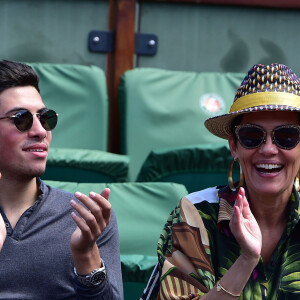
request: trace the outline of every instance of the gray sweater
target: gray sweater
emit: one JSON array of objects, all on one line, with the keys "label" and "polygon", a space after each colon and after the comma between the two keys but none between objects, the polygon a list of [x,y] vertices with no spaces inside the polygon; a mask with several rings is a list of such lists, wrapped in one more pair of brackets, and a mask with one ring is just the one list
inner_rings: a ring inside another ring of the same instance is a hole
[{"label": "gray sweater", "polygon": [[112,211],[110,223],[98,239],[98,246],[107,271],[107,280],[98,288],[84,288],[74,279],[72,254],[70,248],[70,238],[76,227],[70,214],[72,210],[69,203],[70,199],[77,199],[70,193],[50,187],[41,182],[41,188],[42,194],[33,206],[24,212],[13,230],[4,212],[0,209],[7,227],[7,236],[0,255],[0,299],[35,299],[39,300],[46,299],[87,299],[118,300],[123,299],[123,293],[120,258],[119,238],[115,213]]}]

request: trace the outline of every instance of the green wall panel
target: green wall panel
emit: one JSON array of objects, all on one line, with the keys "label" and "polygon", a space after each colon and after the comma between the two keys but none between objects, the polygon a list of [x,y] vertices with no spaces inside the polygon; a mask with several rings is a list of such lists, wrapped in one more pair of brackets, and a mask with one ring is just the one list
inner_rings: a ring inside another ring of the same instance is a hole
[{"label": "green wall panel", "polygon": [[1,0],[0,5],[0,34],[1,38],[0,49],[0,58],[5,59],[29,62],[38,62],[61,63],[79,64],[88,65],[93,64],[105,69],[106,61],[106,55],[88,52],[88,35],[91,30],[107,30],[108,26],[108,0],[50,0],[46,1],[36,0]]},{"label": "green wall panel", "polygon": [[252,64],[259,63],[266,64],[276,62],[286,64],[296,72],[300,74],[300,61],[298,57],[300,43],[298,39],[298,30],[300,23],[300,10],[291,10],[226,6],[213,6],[189,4],[159,3],[142,3],[139,8],[140,20],[139,31],[143,33],[152,33],[157,35],[159,40],[158,51],[155,56],[140,56],[137,60],[137,67],[154,67],[172,70],[232,72],[246,72]]}]

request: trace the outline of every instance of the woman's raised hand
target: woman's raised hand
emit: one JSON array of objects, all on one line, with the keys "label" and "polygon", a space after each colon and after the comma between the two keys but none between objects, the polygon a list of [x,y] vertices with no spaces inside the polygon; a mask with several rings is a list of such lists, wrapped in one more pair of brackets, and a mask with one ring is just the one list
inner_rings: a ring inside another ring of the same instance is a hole
[{"label": "woman's raised hand", "polygon": [[236,239],[240,246],[242,251],[242,255],[249,259],[259,259],[261,253],[262,243],[262,235],[259,226],[250,209],[248,201],[246,197],[244,188],[240,188],[238,196],[234,207],[234,211],[230,223],[230,228],[232,233]]}]

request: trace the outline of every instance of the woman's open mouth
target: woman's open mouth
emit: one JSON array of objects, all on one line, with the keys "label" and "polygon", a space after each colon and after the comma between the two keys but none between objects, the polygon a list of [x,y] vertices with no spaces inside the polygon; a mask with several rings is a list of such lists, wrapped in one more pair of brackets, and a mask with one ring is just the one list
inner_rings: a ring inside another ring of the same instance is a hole
[{"label": "woman's open mouth", "polygon": [[258,172],[266,174],[277,173],[281,171],[283,167],[283,165],[279,164],[258,164],[255,166]]}]

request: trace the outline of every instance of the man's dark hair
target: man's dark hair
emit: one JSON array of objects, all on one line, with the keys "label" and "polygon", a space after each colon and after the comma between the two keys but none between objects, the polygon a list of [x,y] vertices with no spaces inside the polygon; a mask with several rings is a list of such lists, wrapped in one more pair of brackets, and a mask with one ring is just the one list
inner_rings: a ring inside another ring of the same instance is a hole
[{"label": "man's dark hair", "polygon": [[34,70],[29,66],[23,63],[15,62],[14,61],[2,60],[0,63],[0,93],[9,88],[16,87],[33,86],[40,93],[39,86],[39,80],[38,76]]}]

